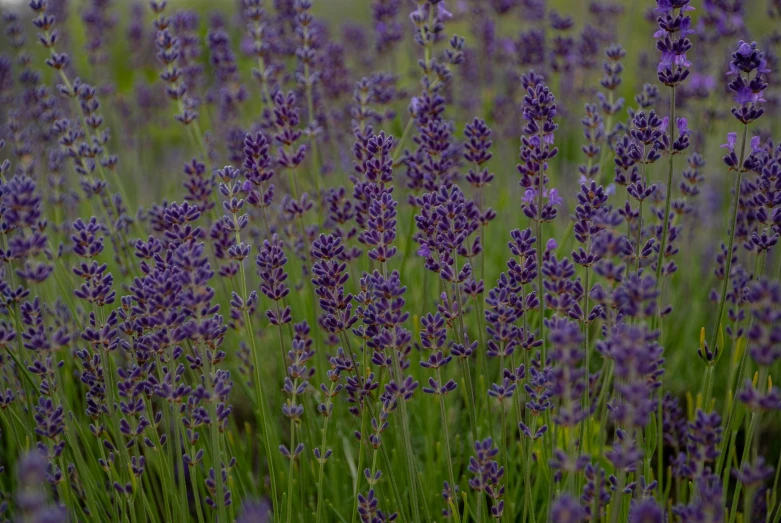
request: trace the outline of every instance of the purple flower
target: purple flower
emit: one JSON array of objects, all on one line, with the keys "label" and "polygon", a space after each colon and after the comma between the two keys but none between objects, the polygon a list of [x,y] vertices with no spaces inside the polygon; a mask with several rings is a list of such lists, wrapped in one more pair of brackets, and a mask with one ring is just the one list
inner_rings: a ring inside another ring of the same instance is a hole
[{"label": "purple flower", "polygon": [[754,153],[758,153],[762,152],[761,143],[761,137],[757,135],[758,136],[753,136],[750,141],[750,145],[752,150]]},{"label": "purple flower", "polygon": [[341,238],[330,235],[321,234],[312,244],[312,255],[317,260],[312,267],[312,282],[315,287],[321,309],[325,312],[325,316],[321,318],[321,322],[329,332],[338,336],[344,331],[350,329],[356,322],[358,318],[352,314],[353,307],[352,305],[353,295],[345,292],[344,285],[349,278],[347,264],[339,259],[345,249]]},{"label": "purple flower", "polygon": [[666,51],[662,53],[662,57],[656,71],[661,73],[667,70],[678,68],[689,68],[692,64],[687,58],[685,53],[678,54],[674,51]]},{"label": "purple flower", "polygon": [[756,41],[749,44],[740,40],[737,50],[733,52],[731,57],[729,75],[734,77],[728,84],[728,89],[733,92],[734,100],[741,106],[732,108],[732,115],[743,124],[748,124],[760,118],[764,113],[764,108],[758,104],[764,101],[763,92],[768,87],[763,75],[770,73],[764,53],[757,48]]},{"label": "purple flower", "polygon": [[653,498],[650,498],[645,500],[633,503],[630,509],[628,523],[664,523],[666,520],[664,511],[656,502]]},{"label": "purple flower", "polygon": [[379,501],[375,494],[375,489],[370,489],[366,495],[359,493],[357,497],[357,512],[362,523],[382,523],[395,521],[397,517],[397,513],[385,513],[379,509]]},{"label": "purple flower", "polygon": [[750,86],[745,85],[738,88],[734,95],[734,100],[738,103],[742,105],[753,103],[763,102],[766,100],[762,97],[763,95],[763,91],[754,92]]},{"label": "purple flower", "polygon": [[447,10],[445,4],[444,0],[437,3],[437,16],[441,22],[442,21],[453,18],[453,14]]},{"label": "purple flower", "polygon": [[414,115],[418,113],[421,103],[419,98],[417,97],[412,97],[411,99],[410,106],[412,114]]},{"label": "purple flower", "polygon": [[65,507],[48,500],[46,483],[58,483],[64,480],[62,471],[58,467],[49,465],[38,450],[34,450],[21,455],[17,463],[17,473],[19,484],[19,488],[16,498],[17,506],[19,510],[19,519],[28,521],[45,522],[68,521],[68,515]]},{"label": "purple flower", "polygon": [[548,197],[548,201],[549,205],[554,206],[558,206],[563,205],[564,201],[563,198],[559,197],[557,189],[554,188],[549,191]]},{"label": "purple flower", "polygon": [[738,469],[732,469],[732,475],[746,487],[754,487],[760,485],[773,476],[774,468],[770,465],[766,464],[764,457],[758,456],[753,464],[745,463]]},{"label": "purple flower", "polygon": [[240,512],[240,514],[237,519],[237,523],[267,523],[272,520],[271,508],[269,502],[265,500],[246,500],[242,505]]},{"label": "purple flower", "polygon": [[677,127],[679,132],[679,136],[687,136],[691,134],[691,132],[688,127],[688,121],[685,117],[681,117],[676,120]]},{"label": "purple flower", "polygon": [[709,515],[709,521],[717,522],[724,520],[724,507],[723,490],[719,476],[712,474],[705,474],[697,478],[695,482],[696,494],[692,499],[689,505],[680,505],[674,506],[672,510],[674,514],[680,518],[683,523],[698,523],[702,522],[705,515]]},{"label": "purple flower", "polygon": [[657,75],[660,81],[666,85],[673,87],[682,83],[688,77],[691,64],[686,55],[693,45],[687,36],[692,33],[690,16],[684,14],[693,9],[689,4],[689,0],[657,0],[657,7],[656,12],[660,14],[657,18],[658,29],[653,35],[657,39],[656,46],[661,53],[661,58],[657,68]]},{"label": "purple flower", "polygon": [[489,437],[484,440],[475,442],[475,455],[470,457],[468,470],[474,477],[470,479],[468,483],[473,490],[486,493],[494,502],[491,508],[492,517],[500,518],[505,504],[500,499],[505,491],[505,487],[500,483],[504,476],[504,467],[499,466],[498,462],[494,459],[499,453],[499,449],[493,445],[493,440]]},{"label": "purple flower", "polygon": [[705,93],[705,96],[711,93],[716,86],[716,80],[714,76],[700,73],[691,73],[689,85],[692,91]]},{"label": "purple flower", "polygon": [[737,133],[733,132],[731,132],[727,134],[727,142],[724,144],[720,145],[720,148],[728,148],[730,152],[734,152],[735,147],[737,138]]},{"label": "purple flower", "polygon": [[585,511],[579,502],[568,494],[565,493],[558,496],[552,503],[550,514],[550,519],[551,523],[570,523],[583,521],[586,515]]}]

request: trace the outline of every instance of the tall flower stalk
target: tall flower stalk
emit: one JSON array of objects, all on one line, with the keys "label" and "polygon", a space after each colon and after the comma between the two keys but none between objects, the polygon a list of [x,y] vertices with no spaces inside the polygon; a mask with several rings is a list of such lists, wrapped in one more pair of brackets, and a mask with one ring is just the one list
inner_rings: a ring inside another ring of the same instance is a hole
[{"label": "tall flower stalk", "polygon": [[737,171],[734,193],[734,201],[731,216],[725,262],[724,279],[721,291],[711,347],[717,348],[718,334],[721,328],[721,324],[731,272],[733,247],[737,225],[737,217],[743,174],[748,170],[745,164],[746,156],[746,143],[749,125],[764,114],[764,109],[760,104],[763,100],[762,95],[767,86],[762,76],[770,72],[763,54],[757,47],[756,41],[750,44],[740,41],[737,50],[732,53],[729,75],[736,77],[729,82],[728,87],[734,96],[734,100],[738,105],[732,107],[732,114],[743,126],[739,157],[735,152],[737,136],[734,132],[729,134],[727,143],[721,147],[728,149],[728,153],[723,159],[729,171]]},{"label": "tall flower stalk", "polygon": [[[688,77],[691,63],[687,58],[686,53],[691,50],[692,45],[687,35],[693,33],[691,18],[686,13],[694,9],[690,5],[690,0],[657,0],[657,11],[659,15],[657,19],[658,29],[654,35],[657,40],[656,47],[661,53],[661,59],[657,68],[657,77],[662,83],[670,88],[670,101],[668,127],[669,133],[665,149],[668,155],[668,170],[665,196],[664,221],[656,266],[656,286],[660,285],[666,253],[669,230],[673,182],[674,156],[688,147],[688,132],[685,119],[676,120],[676,87],[682,84]],[[675,129],[681,130],[676,141]]]},{"label": "tall flower stalk", "polygon": [[[561,203],[557,189],[546,189],[549,180],[546,174],[550,161],[558,154],[558,150],[554,145],[554,134],[558,126],[553,120],[557,112],[555,98],[540,76],[532,72],[523,79],[526,86],[526,94],[523,99],[523,117],[526,121],[521,139],[520,163],[516,166],[521,176],[520,185],[525,191],[522,207],[524,214],[535,222],[537,245],[543,246],[543,224],[553,220],[557,215],[556,206]],[[538,327],[540,337],[543,341],[542,348],[543,361],[545,360],[546,348],[543,334],[545,313],[544,299],[540,304]],[[538,298],[543,297],[543,276],[540,270],[537,277],[538,283]],[[543,256],[543,248],[537,248],[537,265],[542,268]],[[548,203],[543,203],[546,198]]]}]

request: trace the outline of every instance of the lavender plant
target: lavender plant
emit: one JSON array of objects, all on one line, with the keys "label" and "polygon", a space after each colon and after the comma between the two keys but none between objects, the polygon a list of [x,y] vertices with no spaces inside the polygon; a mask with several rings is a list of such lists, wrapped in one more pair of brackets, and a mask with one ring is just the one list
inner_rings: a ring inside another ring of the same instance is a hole
[{"label": "lavender plant", "polygon": [[243,0],[231,3],[31,0],[2,7],[0,63],[0,521],[169,521],[534,522],[694,522],[781,521],[781,391],[777,386],[781,354],[781,176],[778,3],[673,0],[564,2],[417,0]]}]

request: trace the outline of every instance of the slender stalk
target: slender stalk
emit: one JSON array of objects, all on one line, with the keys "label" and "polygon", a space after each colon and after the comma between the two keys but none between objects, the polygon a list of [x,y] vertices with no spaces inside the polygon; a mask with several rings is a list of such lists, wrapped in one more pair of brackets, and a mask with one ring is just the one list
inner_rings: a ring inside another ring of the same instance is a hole
[{"label": "slender stalk", "polygon": [[[545,309],[544,300],[543,275],[542,266],[545,246],[543,245],[542,228],[542,214],[544,179],[544,170],[543,163],[540,163],[539,172],[537,202],[537,214],[536,227],[537,243],[538,247],[537,252],[537,269],[539,310],[539,316],[538,327],[540,340],[542,341],[541,352],[541,359],[542,365],[545,365],[546,357],[546,346],[544,332]],[[543,143],[542,129],[540,130],[539,137],[540,147]]]},{"label": "slender stalk", "polygon": [[663,396],[662,387],[660,387],[658,393],[657,410],[656,443],[657,465],[657,474],[656,478],[658,483],[658,487],[657,492],[660,497],[664,491],[663,487],[664,473],[663,454],[664,456],[663,423]]},{"label": "slender stalk", "polygon": [[[267,406],[265,393],[263,388],[261,372],[262,359],[256,345],[255,336],[250,315],[248,310],[245,306],[243,311],[245,330],[250,342],[250,346],[252,353],[255,373],[254,380],[256,399],[256,405],[260,412],[261,429],[263,433],[262,437],[266,451],[271,489],[272,507],[275,521],[279,516],[279,507],[277,495],[276,478],[274,467],[274,457],[272,453],[270,444],[271,432],[266,410]],[[239,267],[243,293],[242,300],[248,299],[246,271],[242,259],[239,263]],[[236,214],[233,215],[236,245],[241,242]]]},{"label": "slender stalk", "polygon": [[392,160],[394,166],[403,153],[403,146],[408,138],[410,132],[411,132],[414,122],[414,118],[410,117],[403,131],[401,138],[396,142],[395,149]]},{"label": "slender stalk", "polygon": [[671,87],[670,110],[670,116],[668,125],[670,130],[669,138],[670,148],[668,159],[668,174],[667,181],[664,222],[656,270],[656,285],[658,289],[660,283],[663,263],[664,263],[665,251],[669,228],[669,220],[672,194],[672,184],[674,164],[674,156],[672,148],[675,140],[675,130],[676,126],[675,115],[675,110],[676,92],[675,87]]},{"label": "slender stalk", "polygon": [[[728,435],[722,442],[719,458],[717,460],[715,473],[719,475],[725,463],[729,469],[729,461],[723,461],[722,458],[724,455],[725,449],[731,446],[731,440],[735,438],[736,432],[730,437],[732,425],[734,421],[736,405],[738,404],[733,395],[731,401],[730,409],[723,432]],[[741,358],[740,367],[738,373],[738,379],[735,384],[736,388],[742,381],[747,367],[748,354],[749,350],[745,349]]]},{"label": "slender stalk", "polygon": [[[736,445],[730,444],[728,450],[727,456],[726,463],[732,464],[735,457]],[[722,479],[722,485],[727,486],[729,485],[729,477],[730,467],[728,466],[724,469],[724,473]],[[727,435],[727,440],[734,440],[735,436],[737,435],[737,431],[733,431]]]},{"label": "slender stalk", "polygon": [[[291,523],[292,519],[293,483],[293,479],[295,468],[295,463],[296,459],[295,455],[296,443],[296,425],[295,418],[291,417],[290,422],[290,450],[291,454],[288,477],[287,500],[286,519],[287,523]],[[294,408],[297,395],[298,380],[297,378],[293,381],[292,398],[290,405]]]},{"label": "slender stalk", "polygon": [[[445,405],[444,396],[443,394],[438,394],[439,398],[440,413],[442,426],[443,436],[445,443],[445,450],[449,477],[451,488],[455,489],[456,485],[452,462],[452,456],[449,438],[449,435]],[[451,504],[456,520],[460,520],[460,516],[457,502]],[[441,370],[437,367],[436,371],[438,383],[442,386]]]},{"label": "slender stalk", "polygon": [[779,483],[779,478],[781,475],[781,453],[780,451],[777,464],[775,468],[775,474],[773,483],[773,487],[771,493],[770,501],[768,505],[769,509],[768,516],[768,521],[770,521],[770,517],[775,509],[776,507],[776,502],[778,495],[779,491],[778,487]]},{"label": "slender stalk", "polygon": [[[589,379],[590,375],[590,350],[589,329],[590,325],[588,320],[589,312],[589,289],[590,266],[585,266],[585,273],[584,302],[584,310],[585,320],[583,324],[585,347],[585,373],[586,385],[584,395],[584,409],[587,414],[585,420],[580,423],[580,443],[578,446],[578,456],[580,456],[587,442],[590,448],[591,424],[591,415],[590,408],[591,404]],[[590,239],[587,243],[588,252],[590,252]],[[587,436],[587,440],[584,436],[584,430]]]},{"label": "slender stalk", "polygon": [[[463,365],[462,369],[467,388],[466,392],[472,433],[475,442],[477,440],[477,416],[475,402],[474,390],[472,385],[470,364],[468,358],[462,358]],[[459,284],[456,282],[454,286],[454,292],[458,313],[458,320],[460,325],[461,337],[465,349],[467,349],[468,342],[467,333],[465,328],[461,301]],[[457,277],[459,273],[457,254],[454,248],[452,255],[454,262],[454,271]]]},{"label": "slender stalk", "polygon": [[[404,441],[409,480],[409,489],[410,499],[412,506],[413,522],[422,521],[420,518],[420,510],[418,501],[417,482],[415,471],[414,458],[409,427],[409,419],[405,400],[400,398],[402,430]],[[395,346],[395,333],[394,336],[394,343],[391,348],[395,375],[396,379],[401,383],[402,375],[399,358],[398,351]]]},{"label": "slender stalk", "polygon": [[319,467],[317,488],[316,517],[316,521],[319,523],[322,519],[323,483],[325,461],[325,457],[327,441],[327,436],[329,421],[331,416],[330,412],[331,404],[331,394],[333,394],[334,384],[332,383],[330,388],[328,397],[326,398],[325,411],[325,417],[322,431],[321,448],[320,446],[321,458],[319,462]]},{"label": "slender stalk", "polygon": [[[265,73],[266,69],[265,60],[262,54],[258,54],[257,59],[258,79],[261,86],[261,105],[262,109],[265,109],[266,105],[271,99],[269,94],[268,87],[265,77]],[[258,48],[262,48],[262,39],[257,38],[261,34],[260,30],[263,23],[259,21],[256,25],[253,33],[255,36],[255,43]]]},{"label": "slender stalk", "polygon": [[737,223],[737,213],[739,205],[741,185],[743,173],[743,166],[748,126],[744,125],[742,136],[740,159],[738,167],[738,174],[736,179],[734,200],[731,220],[730,225],[730,232],[729,239],[725,256],[725,268],[724,277],[716,321],[712,337],[711,350],[719,349],[716,345],[718,338],[718,334],[721,328],[721,322],[725,305],[728,286],[730,280],[731,272],[732,253]]},{"label": "slender stalk", "polygon": [[[199,488],[197,482],[197,472],[198,466],[190,468],[190,475],[189,473],[194,499],[194,504],[196,507],[197,518],[199,523],[204,523],[204,519],[203,512],[201,505],[199,493]],[[193,446],[191,455],[195,456],[195,447]]]},{"label": "slender stalk", "polygon": [[[527,522],[527,514],[531,516],[532,523],[536,521],[534,506],[534,499],[531,489],[532,485],[531,478],[531,458],[533,450],[533,439],[526,437],[524,439],[524,471],[525,477],[524,498],[524,502],[522,522]],[[530,429],[533,435],[536,427],[530,425]]]},{"label": "slender stalk", "polygon": [[[219,515],[219,521],[228,521],[227,516],[227,508],[224,501],[224,483],[222,475],[222,448],[219,428],[219,424],[217,419],[216,402],[214,387],[215,370],[211,362],[211,357],[207,354],[205,359],[209,362],[208,366],[209,368],[206,378],[209,384],[210,404],[210,434],[212,450],[212,466],[215,472],[216,488],[216,492],[213,500],[217,507],[217,511]],[[186,481],[182,476],[182,484]]]},{"label": "slender stalk", "polygon": [[[643,217],[643,199],[639,200],[638,222],[636,234],[636,260],[635,271],[638,275],[640,272],[640,259],[642,235]],[[643,143],[642,152],[643,161],[641,171],[641,176],[644,186],[646,182],[647,163],[646,161],[646,145]],[[669,200],[670,184],[672,179],[670,174],[668,182],[668,188],[667,207],[669,207]],[[670,167],[670,173],[672,172],[672,167]],[[665,230],[667,226],[665,223]]]},{"label": "slender stalk", "polygon": [[[599,166],[599,177],[601,181],[606,171],[606,170],[602,168],[606,159],[606,154],[611,150],[610,143],[610,134],[612,130],[613,110],[607,116],[604,129],[605,129],[605,145],[600,149]],[[614,90],[610,89],[608,92],[608,104],[611,108],[614,103]],[[591,163],[591,158],[589,158],[589,173],[590,171]]]},{"label": "slender stalk", "polygon": [[617,488],[614,495],[614,498],[611,509],[611,523],[617,523],[619,520],[619,515],[622,511],[622,501],[623,491],[625,487],[626,474],[623,470],[619,474]]},{"label": "slender stalk", "polygon": [[481,523],[483,518],[483,509],[484,491],[481,489],[478,493],[478,497],[476,510],[476,514],[477,522]]},{"label": "slender stalk", "polygon": [[[476,372],[478,380],[478,384],[480,383],[479,379],[482,375],[487,378],[488,375],[487,360],[485,352],[484,330],[482,324],[482,313],[480,305],[482,300],[476,296],[473,299],[475,307],[475,316],[477,325],[479,346],[478,349],[476,367]],[[488,404],[487,395],[480,395],[483,397],[482,406],[486,410]],[[516,369],[513,363],[513,371]]]},{"label": "slender stalk", "polygon": [[351,522],[355,523],[357,516],[358,494],[358,490],[363,464],[363,451],[366,428],[367,414],[367,408],[368,403],[361,405],[361,428],[358,454],[359,452],[358,466],[353,487],[353,505]]},{"label": "slender stalk", "polygon": [[[440,413],[445,444],[446,452],[446,459],[448,467],[449,478],[452,486],[455,486],[455,480],[452,463],[447,420],[444,398],[444,394],[438,394],[439,398]],[[441,387],[443,385],[440,368],[436,369],[437,380]]]},{"label": "slender stalk", "polygon": [[[756,429],[758,417],[758,413],[754,412],[751,417],[745,440],[743,452],[740,464],[742,468],[748,460],[751,449],[753,437]],[[730,512],[729,523],[734,523],[737,515],[737,508],[742,486],[741,482],[737,481],[733,495],[732,503]],[[751,516],[744,513],[744,519]]]},{"label": "slender stalk", "polygon": [[502,430],[502,445],[505,461],[505,477],[504,475],[505,482],[509,487],[511,483],[510,470],[511,470],[509,453],[507,443],[507,419],[504,399],[498,403],[501,410]]},{"label": "slender stalk", "polygon": [[181,447],[182,440],[179,413],[175,411],[172,417],[172,422],[174,426],[174,441],[172,446],[174,453],[174,458],[176,462],[176,469],[178,477],[177,485],[179,498],[178,503],[182,517],[186,517],[188,503],[186,491],[185,475],[184,471],[183,458]]},{"label": "slender stalk", "polygon": [[706,412],[710,409],[711,400],[712,396],[713,386],[715,379],[715,369],[713,366],[709,366],[709,369],[707,379],[707,386],[705,392],[703,406]]},{"label": "slender stalk", "polygon": [[[307,106],[310,122],[310,130],[312,131],[310,143],[312,149],[311,162],[312,175],[315,187],[317,208],[320,221],[322,221],[322,216],[323,206],[321,200],[322,196],[319,164],[318,160],[317,137],[315,132],[316,124],[316,120],[313,101],[312,84],[313,80],[310,77],[310,69],[308,60],[304,60],[304,77],[306,85],[306,94]],[[308,42],[309,34],[309,25],[304,28],[305,34],[304,39]]]}]

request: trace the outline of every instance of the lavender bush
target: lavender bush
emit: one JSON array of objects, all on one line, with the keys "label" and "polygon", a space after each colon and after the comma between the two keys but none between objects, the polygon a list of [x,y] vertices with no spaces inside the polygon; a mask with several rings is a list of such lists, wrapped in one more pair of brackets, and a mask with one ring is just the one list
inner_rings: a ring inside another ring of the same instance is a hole
[{"label": "lavender bush", "polygon": [[544,0],[329,0],[243,0],[212,5],[160,0],[33,0],[2,11],[0,76],[0,521],[401,522],[446,521],[781,522],[781,391],[776,386],[781,356],[781,150],[779,70],[781,3],[677,0],[558,2],[555,9]]}]

